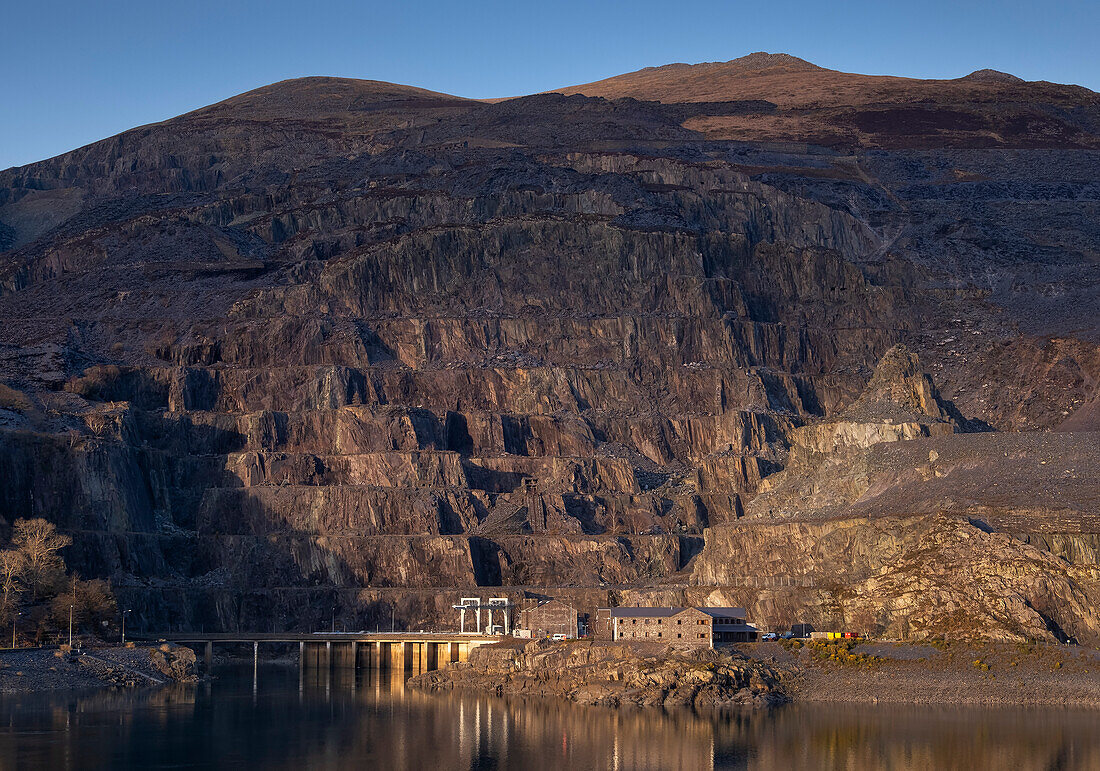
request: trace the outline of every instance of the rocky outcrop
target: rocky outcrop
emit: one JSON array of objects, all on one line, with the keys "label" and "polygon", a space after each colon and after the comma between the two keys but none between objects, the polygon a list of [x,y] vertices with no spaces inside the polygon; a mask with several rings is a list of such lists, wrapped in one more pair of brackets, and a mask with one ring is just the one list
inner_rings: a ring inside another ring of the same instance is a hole
[{"label": "rocky outcrop", "polygon": [[469,689],[505,696],[542,697],[562,697],[581,704],[615,707],[623,706],[720,708],[751,709],[779,705],[788,700],[783,686],[785,671],[736,654],[704,650],[645,650],[624,645],[594,644],[590,642],[560,643],[533,641],[521,646],[488,645],[473,650],[468,661],[419,675],[407,681],[410,687],[428,691]]},{"label": "rocky outcrop", "polygon": [[941,398],[929,375],[923,371],[917,357],[904,346],[895,346],[884,354],[862,394],[839,414],[792,429],[788,434],[791,449],[784,471],[773,475],[759,485],[760,494],[751,504],[751,512],[769,515],[814,513],[820,515],[836,507],[856,500],[870,489],[873,480],[868,467],[868,449],[879,444],[950,435],[962,430],[957,409]]},{"label": "rocky outcrop", "polygon": [[905,347],[898,345],[886,352],[878,363],[868,384],[859,398],[834,417],[795,429],[790,435],[792,446],[809,454],[826,454],[837,450],[865,448],[881,442],[896,441],[955,433],[959,428],[956,409],[941,399],[929,375],[924,372],[917,357]]},{"label": "rocky outcrop", "polygon": [[[1100,643],[1100,626],[1094,609],[1100,593],[1096,563],[1071,565],[1057,555],[1005,533],[991,532],[980,524],[939,514],[781,523],[748,520],[708,531],[705,547],[694,563],[692,581],[703,587],[738,587],[756,575],[779,579],[764,591],[754,591],[752,617],[788,624],[797,619],[823,629],[848,629],[896,639],[959,638],[1024,641],[1034,639],[1071,639],[1090,644]],[[716,589],[707,598],[718,604],[731,594],[730,589]]]},{"label": "rocky outcrop", "polygon": [[186,647],[165,643],[149,651],[149,658],[154,668],[167,677],[177,682],[193,682],[197,679],[196,668],[196,657],[194,651]]}]

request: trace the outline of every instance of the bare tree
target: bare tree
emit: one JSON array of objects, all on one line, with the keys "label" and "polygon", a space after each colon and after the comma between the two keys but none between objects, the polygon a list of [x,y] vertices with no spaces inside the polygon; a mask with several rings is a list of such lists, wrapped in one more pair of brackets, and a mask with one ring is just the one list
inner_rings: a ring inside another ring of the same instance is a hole
[{"label": "bare tree", "polygon": [[69,536],[57,533],[55,525],[41,518],[29,519],[19,519],[14,523],[12,543],[21,554],[23,563],[20,576],[32,592],[36,599],[44,592],[52,591],[65,577],[65,562],[58,552],[71,544],[72,540]]},{"label": "bare tree", "polygon": [[0,590],[2,594],[0,610],[5,620],[9,618],[16,606],[23,588],[21,578],[24,562],[22,553],[14,549],[7,549],[0,552]]}]

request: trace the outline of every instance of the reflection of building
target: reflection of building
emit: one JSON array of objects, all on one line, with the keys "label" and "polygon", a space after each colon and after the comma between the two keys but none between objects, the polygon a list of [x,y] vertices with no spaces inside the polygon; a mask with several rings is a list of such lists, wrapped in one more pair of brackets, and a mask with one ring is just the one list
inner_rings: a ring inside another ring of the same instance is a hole
[{"label": "reflection of building", "polygon": [[623,607],[597,610],[596,635],[600,635],[605,618],[609,620],[612,640],[648,641],[708,648],[717,643],[754,641],[757,637],[757,630],[745,621],[745,609],[724,607]]},{"label": "reflection of building", "polygon": [[570,605],[560,600],[550,600],[522,610],[520,614],[520,628],[529,632],[532,638],[539,638],[562,634],[569,638],[574,638],[578,636],[578,614],[576,609]]}]

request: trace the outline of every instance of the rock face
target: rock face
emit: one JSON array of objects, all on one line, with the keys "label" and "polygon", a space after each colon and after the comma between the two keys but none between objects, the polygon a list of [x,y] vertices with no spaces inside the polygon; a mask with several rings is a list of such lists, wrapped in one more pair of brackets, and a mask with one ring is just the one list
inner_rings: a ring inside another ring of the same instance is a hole
[{"label": "rock face", "polygon": [[[32,165],[0,172],[0,516],[45,516],[75,538],[66,560],[83,575],[109,577],[140,629],[308,629],[338,620],[348,628],[455,626],[451,605],[461,596],[564,596],[588,611],[617,602],[746,605],[759,623],[847,623],[867,610],[810,593],[787,600],[773,593],[794,580],[869,591],[905,554],[885,549],[875,523],[855,541],[876,552],[865,563],[826,549],[810,575],[799,569],[805,546],[777,542],[793,523],[898,517],[896,541],[913,547],[932,527],[951,566],[967,561],[957,539],[1022,556],[1028,568],[987,596],[1033,610],[988,622],[1005,634],[1093,634],[1095,595],[1076,572],[1100,569],[1095,484],[1100,364],[1095,243],[1100,242],[1099,96],[1082,88],[984,78],[941,81],[874,79],[823,70],[791,57],[756,56],[728,65],[676,66],[555,93],[488,104],[380,82],[319,78],[283,82]],[[879,627],[934,634],[944,620],[900,603]],[[935,591],[968,592],[954,566],[935,583]],[[733,533],[755,546],[752,560],[731,545]],[[991,588],[995,564],[974,564]]]},{"label": "rock face", "polygon": [[708,651],[644,650],[632,646],[583,643],[557,643],[534,641],[522,646],[482,646],[471,651],[469,661],[419,675],[408,681],[411,687],[429,691],[460,689],[476,690],[500,696],[559,697],[583,704],[617,707],[622,705],[713,708],[758,708],[778,705],[788,701],[783,684],[785,671],[741,656]]},{"label": "rock face", "polygon": [[[956,434],[960,426],[911,352],[897,346],[883,357],[863,394],[837,416],[791,431],[792,448],[786,468],[766,479],[741,522],[708,530],[705,547],[693,564],[693,581],[701,586],[729,586],[770,575],[770,589],[755,596],[757,615],[767,618],[799,618],[819,626],[853,628],[894,638],[929,635],[1022,640],[1050,637],[1093,642],[1100,639],[1096,603],[1100,596],[1093,550],[1097,489],[1091,473],[1077,470],[1100,468],[1100,446],[1095,435]],[[1053,541],[1032,531],[1062,530]],[[1042,467],[1057,462],[1056,477]]]}]

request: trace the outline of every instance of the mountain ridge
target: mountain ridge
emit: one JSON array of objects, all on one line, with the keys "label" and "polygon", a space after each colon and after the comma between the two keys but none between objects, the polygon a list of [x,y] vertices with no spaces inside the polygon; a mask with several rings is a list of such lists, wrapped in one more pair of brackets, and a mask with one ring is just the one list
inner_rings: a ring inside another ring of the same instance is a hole
[{"label": "mountain ridge", "polygon": [[[290,78],[264,85],[170,118],[138,126],[47,159],[0,170],[4,174],[68,155],[120,136],[178,121],[212,117],[242,110],[244,119],[286,120],[307,118],[306,108],[316,111],[325,102],[323,113],[334,114],[355,112],[357,99],[363,106],[376,109],[426,106],[490,104],[524,98],[531,95],[478,99],[459,96],[424,88],[377,80],[324,75]],[[999,87],[1013,86],[1056,89],[1059,99],[1078,97],[1087,100],[1096,93],[1082,86],[1025,80],[993,69],[980,69],[955,79],[925,79],[888,75],[863,75],[828,69],[786,53],[755,52],[723,62],[679,63],[651,66],[584,84],[553,89],[541,93],[582,94],[618,98],[660,99],[661,83],[632,84],[632,79],[645,79],[655,75],[732,74],[750,79],[812,74],[841,76],[845,78],[920,84],[968,83]],[[716,94],[703,88],[696,94],[675,94],[677,99],[688,101],[716,101]],[[738,99],[768,99],[767,88],[781,89],[786,86],[771,80],[764,90],[754,89],[751,94],[736,95]],[[735,95],[717,93],[719,102]],[[296,97],[305,104],[286,104]],[[294,105],[299,112],[288,111]]]}]

